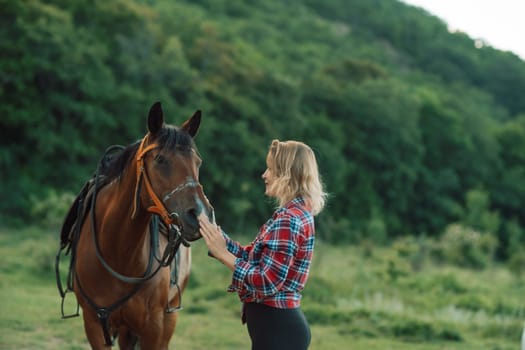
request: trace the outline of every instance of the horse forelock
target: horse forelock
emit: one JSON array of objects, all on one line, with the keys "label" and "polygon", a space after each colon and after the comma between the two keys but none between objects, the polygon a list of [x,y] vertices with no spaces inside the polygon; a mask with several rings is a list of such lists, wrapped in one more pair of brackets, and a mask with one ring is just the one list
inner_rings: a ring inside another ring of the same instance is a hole
[{"label": "horse forelock", "polygon": [[155,139],[161,149],[167,151],[173,151],[175,150],[185,152],[190,152],[191,150],[196,148],[193,140],[191,136],[185,131],[175,126],[167,125],[162,128],[157,135]]},{"label": "horse forelock", "polygon": [[[191,152],[192,149],[198,152],[192,137],[185,131],[175,126],[166,125],[157,133],[153,140],[158,144],[159,148],[165,151],[170,151]],[[121,176],[125,169],[132,161],[134,159],[140,144],[140,140],[139,140],[129,145],[121,152],[113,157],[106,168],[103,174],[107,176],[108,181],[111,181]]]}]

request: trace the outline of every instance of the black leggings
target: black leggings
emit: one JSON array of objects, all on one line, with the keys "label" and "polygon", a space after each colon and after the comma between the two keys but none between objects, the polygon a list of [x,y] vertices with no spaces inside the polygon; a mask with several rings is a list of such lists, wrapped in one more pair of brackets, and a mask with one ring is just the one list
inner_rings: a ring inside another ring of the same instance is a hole
[{"label": "black leggings", "polygon": [[253,303],[247,303],[244,310],[249,334],[252,342],[252,350],[306,350],[310,344],[311,336],[310,330],[304,314],[299,308],[293,309],[284,309],[274,308],[263,304]]}]

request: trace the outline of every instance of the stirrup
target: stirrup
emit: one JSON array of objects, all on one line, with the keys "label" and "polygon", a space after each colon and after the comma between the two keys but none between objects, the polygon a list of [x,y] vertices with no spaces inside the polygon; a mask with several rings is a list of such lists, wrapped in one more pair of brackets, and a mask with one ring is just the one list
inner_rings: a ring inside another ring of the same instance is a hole
[{"label": "stirrup", "polygon": [[79,311],[79,304],[77,300],[76,312],[71,314],[66,315],[65,312],[65,301],[67,294],[71,291],[67,290],[66,290],[62,297],[61,304],[61,318],[63,319],[67,319],[76,317],[80,316]]}]

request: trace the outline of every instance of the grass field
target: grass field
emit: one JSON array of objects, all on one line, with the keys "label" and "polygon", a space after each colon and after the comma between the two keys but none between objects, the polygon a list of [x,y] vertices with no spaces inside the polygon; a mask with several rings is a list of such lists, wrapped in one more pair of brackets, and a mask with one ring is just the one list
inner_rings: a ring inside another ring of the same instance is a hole
[{"label": "grass field", "polygon": [[[330,246],[318,241],[310,277],[305,291],[302,306],[311,326],[312,334],[311,350],[438,349],[471,349],[518,350],[525,317],[525,280],[514,276],[503,267],[492,266],[482,270],[462,269],[447,265],[438,265],[426,260],[416,261],[413,255],[395,245],[389,248],[378,248],[371,246]],[[58,233],[34,228],[19,230],[0,228],[0,344],[0,349],[88,349],[81,318],[60,319],[60,301],[54,278],[54,256],[58,243]],[[199,350],[204,349],[249,349],[248,334],[239,319],[240,305],[235,294],[225,293],[230,278],[227,269],[207,257],[204,243],[200,241],[193,245],[193,270],[190,284],[183,297],[183,309],[180,314],[178,327],[171,343],[171,349]],[[72,294],[67,306],[72,312],[75,306]]]}]

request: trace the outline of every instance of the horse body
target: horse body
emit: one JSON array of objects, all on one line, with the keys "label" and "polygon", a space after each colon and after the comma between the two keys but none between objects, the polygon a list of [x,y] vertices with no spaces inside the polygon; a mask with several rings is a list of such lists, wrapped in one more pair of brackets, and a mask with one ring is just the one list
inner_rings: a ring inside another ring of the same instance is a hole
[{"label": "horse body", "polygon": [[[132,348],[130,343],[135,341],[133,334],[139,334],[138,330],[149,330],[140,334],[141,341],[150,344],[152,349],[162,349],[167,346],[170,338],[165,339],[164,333],[171,336],[175,327],[177,313],[165,313],[165,308],[171,301],[168,296],[169,286],[169,273],[167,269],[160,269],[158,273],[149,280],[144,282],[140,290],[118,309],[112,313],[109,320],[111,335],[118,333],[120,349]],[[96,230],[101,255],[113,269],[126,276],[140,278],[147,268],[150,248],[147,241],[149,234],[148,224],[149,218],[145,213],[141,213],[131,222],[129,218],[131,213],[125,205],[115,205],[114,209],[105,209],[104,197],[114,195],[109,191],[100,191],[100,205],[97,206],[96,217],[101,218]],[[102,307],[112,305],[121,298],[131,293],[135,285],[118,280],[109,272],[104,267],[97,257],[90,227],[91,223],[87,219],[82,228],[77,251],[76,268],[79,283],[75,284],[75,292],[83,311],[85,332],[93,349],[106,348],[105,340],[102,328],[95,309],[91,307],[82,294],[90,296],[95,304]],[[127,200],[112,201],[112,203],[132,203],[132,198]],[[163,250],[166,245],[165,239],[161,239],[159,250]],[[186,266],[187,262],[181,258],[181,264]],[[142,349],[148,348],[145,344],[141,344]],[[78,289],[81,284],[83,293]],[[121,231],[128,234],[116,234]],[[155,344],[162,340],[164,344]]]},{"label": "horse body", "polygon": [[[148,133],[139,145],[129,146],[115,163],[121,162],[121,168],[115,178],[97,192],[94,213],[88,213],[87,218],[82,225],[76,246],[74,270],[75,277],[73,288],[83,313],[85,331],[92,349],[106,349],[112,347],[108,342],[108,336],[117,336],[120,349],[133,349],[138,342],[141,349],[166,349],[176,326],[177,313],[169,310],[180,306],[180,296],[188,281],[191,263],[191,249],[181,244],[200,238],[196,216],[202,212],[211,217],[213,211],[198,181],[198,168],[201,162],[192,144],[188,144],[188,136],[193,139],[200,122],[200,113],[189,119],[180,128],[165,126],[159,103],[151,108],[148,119]],[[176,281],[172,281],[169,269],[162,264],[166,259],[163,253],[172,249],[177,250],[177,268]],[[160,215],[164,232],[155,236],[151,222],[153,215]],[[170,244],[170,230],[178,230],[180,238],[174,249]],[[183,144],[168,139],[177,133]],[[158,237],[154,244],[152,237]]]}]

